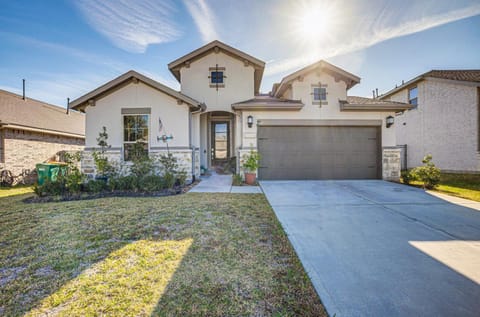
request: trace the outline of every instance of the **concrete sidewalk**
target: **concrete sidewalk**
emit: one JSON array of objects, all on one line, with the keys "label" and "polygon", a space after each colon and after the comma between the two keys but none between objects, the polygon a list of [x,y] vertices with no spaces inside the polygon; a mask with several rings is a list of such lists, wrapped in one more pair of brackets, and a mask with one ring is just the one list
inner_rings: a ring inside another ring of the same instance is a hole
[{"label": "concrete sidewalk", "polygon": [[190,192],[203,193],[246,193],[251,194],[262,193],[261,187],[257,186],[232,186],[232,175],[222,175],[218,174],[213,170],[211,176],[202,176],[200,183],[190,190]]}]

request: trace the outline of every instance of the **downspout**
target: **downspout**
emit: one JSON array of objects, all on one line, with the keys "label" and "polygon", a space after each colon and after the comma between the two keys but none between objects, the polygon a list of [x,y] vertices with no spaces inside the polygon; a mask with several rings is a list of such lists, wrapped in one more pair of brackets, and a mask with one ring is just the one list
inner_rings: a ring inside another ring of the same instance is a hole
[{"label": "downspout", "polygon": [[192,143],[193,134],[193,130],[192,125],[193,115],[196,114],[200,113],[204,111],[204,105],[202,104],[203,105],[199,105],[199,109],[194,111],[189,112],[189,146],[191,150],[191,158],[192,158],[191,162],[192,178],[192,182],[196,181],[195,180],[195,148]]}]

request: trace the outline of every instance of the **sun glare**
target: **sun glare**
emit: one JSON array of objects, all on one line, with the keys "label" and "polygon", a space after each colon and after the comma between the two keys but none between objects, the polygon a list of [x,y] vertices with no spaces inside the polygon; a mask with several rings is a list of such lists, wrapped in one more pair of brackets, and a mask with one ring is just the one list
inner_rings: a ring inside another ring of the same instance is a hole
[{"label": "sun glare", "polygon": [[317,8],[317,10],[305,12],[301,21],[300,22],[300,32],[303,37],[307,39],[312,39],[313,37],[328,33],[328,30],[331,24],[330,17],[327,11]]},{"label": "sun glare", "polygon": [[332,5],[322,1],[314,2],[306,1],[308,2],[299,2],[297,5],[297,14],[295,14],[293,31],[296,38],[304,42],[310,42],[314,41],[316,42],[325,40],[333,30],[333,26],[335,18],[335,13]]}]

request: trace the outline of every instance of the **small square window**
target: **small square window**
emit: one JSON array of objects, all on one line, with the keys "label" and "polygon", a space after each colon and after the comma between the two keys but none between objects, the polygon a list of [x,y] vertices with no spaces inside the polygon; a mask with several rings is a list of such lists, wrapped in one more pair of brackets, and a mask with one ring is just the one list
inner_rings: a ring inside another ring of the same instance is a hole
[{"label": "small square window", "polygon": [[409,89],[408,94],[409,103],[413,105],[418,105],[418,88],[416,87],[414,87]]},{"label": "small square window", "polygon": [[324,87],[314,87],[313,90],[313,101],[316,102],[326,101],[327,100],[326,95],[327,95],[326,88]]},{"label": "small square window", "polygon": [[223,71],[212,71],[210,77],[212,85],[213,84],[223,84],[224,82],[224,75]]}]

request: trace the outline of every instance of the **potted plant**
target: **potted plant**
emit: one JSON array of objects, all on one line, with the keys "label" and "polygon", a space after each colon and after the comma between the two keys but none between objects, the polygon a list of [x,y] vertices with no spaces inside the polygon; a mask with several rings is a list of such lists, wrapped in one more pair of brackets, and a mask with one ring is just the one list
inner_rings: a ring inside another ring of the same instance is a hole
[{"label": "potted plant", "polygon": [[257,151],[251,150],[249,153],[244,155],[244,161],[243,165],[245,178],[245,182],[249,185],[254,185],[256,181],[256,172],[259,166],[260,155]]}]

